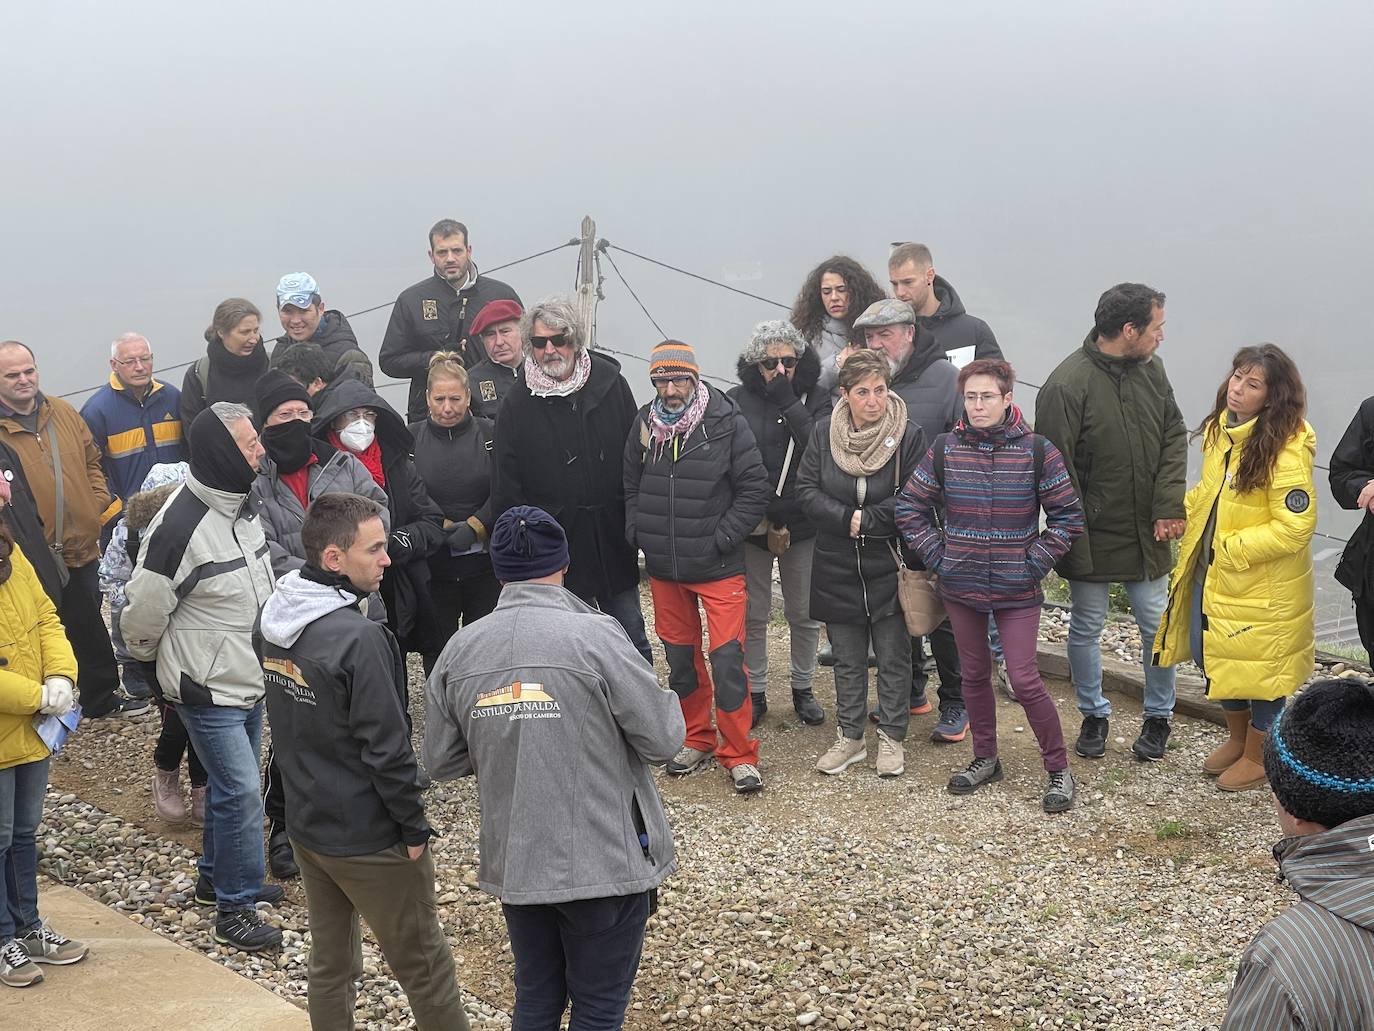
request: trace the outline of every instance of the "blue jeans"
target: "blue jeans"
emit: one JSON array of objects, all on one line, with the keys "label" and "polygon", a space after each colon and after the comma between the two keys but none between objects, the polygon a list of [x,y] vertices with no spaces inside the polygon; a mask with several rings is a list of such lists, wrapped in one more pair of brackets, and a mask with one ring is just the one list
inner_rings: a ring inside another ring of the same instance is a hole
[{"label": "blue jeans", "polygon": [[48,781],[50,758],[0,769],[0,868],[4,869],[0,882],[0,944],[38,928],[36,829],[42,817],[43,800]]},{"label": "blue jeans", "polygon": [[220,911],[254,907],[265,876],[263,823],[264,814],[260,790],[259,769],[263,706],[261,700],[251,709],[211,705],[175,705],[209,778],[203,834],[203,854],[198,864],[200,873],[212,879]]},{"label": "blue jeans", "polygon": [[1227,711],[1251,711],[1251,723],[1257,730],[1267,733],[1274,722],[1284,709],[1286,697],[1272,700],[1259,700],[1229,699],[1220,701],[1222,708]]},{"label": "blue jeans", "polygon": [[590,604],[594,604],[604,613],[612,616],[622,625],[634,646],[650,665],[653,666],[653,654],[647,638],[646,628],[642,612],[639,588],[637,586],[616,594],[584,600]]},{"label": "blue jeans", "polygon": [[[1108,717],[1112,708],[1102,692],[1101,635],[1107,620],[1110,584],[1069,580],[1072,605],[1067,650],[1079,710],[1085,716]],[[1168,598],[1168,579],[1166,575],[1155,580],[1124,582],[1131,610],[1141,634],[1144,677],[1144,716],[1171,718],[1175,702],[1175,671],[1173,667],[1156,667],[1151,664],[1155,638]]]},{"label": "blue jeans", "polygon": [[570,998],[572,1006],[568,1031],[614,1031],[621,1028],[640,959],[646,922],[650,912],[650,895],[645,892],[624,896],[588,899],[547,905],[503,905],[515,970],[515,1004],[511,1031],[557,1031]]}]

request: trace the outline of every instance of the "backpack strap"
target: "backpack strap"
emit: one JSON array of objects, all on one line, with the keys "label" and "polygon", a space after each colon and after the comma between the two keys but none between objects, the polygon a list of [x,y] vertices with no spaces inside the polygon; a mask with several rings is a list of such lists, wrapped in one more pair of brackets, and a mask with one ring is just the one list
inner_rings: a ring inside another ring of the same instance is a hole
[{"label": "backpack strap", "polygon": [[200,385],[202,403],[208,401],[208,376],[210,368],[210,359],[208,354],[200,357],[196,362],[194,367],[196,375]]},{"label": "backpack strap", "polygon": [[933,467],[936,480],[943,492],[945,485],[945,451],[949,434],[945,432],[936,436],[932,444],[932,453]]},{"label": "backpack strap", "polygon": [[1039,486],[1043,478],[1043,471],[1045,456],[1045,450],[1046,438],[1038,434],[1032,434],[1032,447],[1036,490],[1038,495]]}]

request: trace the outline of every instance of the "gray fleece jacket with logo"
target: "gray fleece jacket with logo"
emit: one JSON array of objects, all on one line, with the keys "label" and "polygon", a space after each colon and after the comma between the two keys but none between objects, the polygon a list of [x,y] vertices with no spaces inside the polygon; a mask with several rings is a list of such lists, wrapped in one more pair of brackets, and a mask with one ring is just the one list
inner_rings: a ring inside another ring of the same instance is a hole
[{"label": "gray fleece jacket with logo", "polygon": [[509,905],[531,905],[627,895],[654,889],[676,868],[672,836],[648,763],[666,762],[682,746],[686,730],[677,696],[661,686],[616,620],[590,607],[560,586],[514,582],[505,586],[495,611],[454,634],[427,681],[424,765],[436,781],[477,774],[481,817],[479,886]]}]

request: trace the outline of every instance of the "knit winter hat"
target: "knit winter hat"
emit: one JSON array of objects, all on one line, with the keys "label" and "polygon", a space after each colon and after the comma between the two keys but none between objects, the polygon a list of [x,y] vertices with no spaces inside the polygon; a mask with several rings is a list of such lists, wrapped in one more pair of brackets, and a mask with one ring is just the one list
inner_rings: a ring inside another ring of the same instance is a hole
[{"label": "knit winter hat", "polygon": [[516,506],[503,513],[495,524],[489,540],[489,552],[494,574],[501,583],[519,582],[548,576],[569,566],[569,550],[563,529],[555,519],[543,510],[532,506]]},{"label": "knit winter hat", "polygon": [[313,408],[310,395],[302,385],[281,371],[272,369],[257,380],[255,386],[255,412],[259,427],[264,426],[267,418],[279,406],[288,401],[301,401]]},{"label": "knit winter hat", "polygon": [[749,342],[741,356],[746,363],[756,363],[766,358],[766,349],[769,344],[782,343],[792,346],[799,358],[806,350],[807,346],[806,340],[792,324],[785,320],[767,320],[756,325]]},{"label": "knit winter hat", "polygon": [[484,330],[494,325],[504,322],[521,320],[522,310],[518,302],[507,299],[498,299],[490,302],[483,306],[474,319],[469,332],[469,337],[479,337]]},{"label": "knit winter hat", "polygon": [[649,373],[650,379],[673,378],[688,375],[699,381],[700,371],[695,354],[690,345],[677,340],[666,340],[654,347],[651,355]]},{"label": "knit winter hat", "polygon": [[1330,828],[1374,812],[1374,685],[1359,681],[1336,679],[1317,682],[1302,692],[1271,729],[1264,755],[1265,772],[1278,801],[1290,815]]}]

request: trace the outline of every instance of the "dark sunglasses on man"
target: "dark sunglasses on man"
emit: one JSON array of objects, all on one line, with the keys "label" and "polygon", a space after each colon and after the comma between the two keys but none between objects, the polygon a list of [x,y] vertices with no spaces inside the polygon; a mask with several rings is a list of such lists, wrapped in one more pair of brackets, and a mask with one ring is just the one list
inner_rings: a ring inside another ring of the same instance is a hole
[{"label": "dark sunglasses on man", "polygon": [[798,357],[766,357],[757,363],[764,370],[776,369],[780,366],[787,370],[791,370],[795,368],[798,362]]},{"label": "dark sunglasses on man", "polygon": [[567,345],[567,337],[566,333],[559,333],[554,335],[548,336],[531,335],[531,348],[535,351],[542,351],[551,345],[556,348],[561,349]]}]

